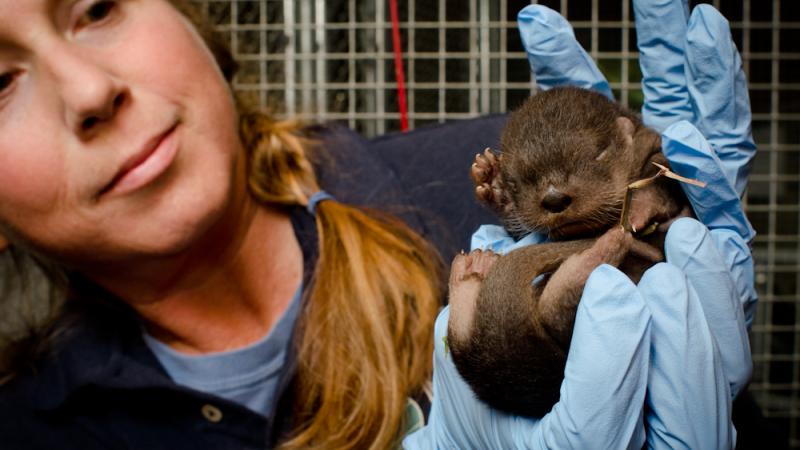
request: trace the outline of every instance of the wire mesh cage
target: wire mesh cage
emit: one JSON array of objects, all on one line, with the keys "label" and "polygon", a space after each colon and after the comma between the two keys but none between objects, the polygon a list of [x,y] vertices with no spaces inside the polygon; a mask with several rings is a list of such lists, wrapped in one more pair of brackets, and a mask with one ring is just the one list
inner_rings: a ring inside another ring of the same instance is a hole
[{"label": "wire mesh cage", "polygon": [[[746,199],[748,215],[758,233],[754,246],[760,303],[751,336],[755,368],[750,388],[765,416],[789,436],[792,448],[800,448],[800,303],[798,296],[800,253],[800,198],[800,9],[795,1],[709,0],[728,18],[750,82],[754,136],[759,147]],[[218,32],[229,42],[242,67],[234,86],[241,94],[281,115],[324,121],[340,121],[370,137],[400,129],[397,78],[395,74],[389,2],[369,0],[194,0],[215,24]],[[399,0],[399,25],[410,128],[513,109],[535,90],[516,27],[516,13],[529,2],[521,0]],[[632,7],[627,0],[552,0],[539,2],[559,11],[572,22],[578,39],[608,77],[617,99],[636,109],[643,101]]]}]

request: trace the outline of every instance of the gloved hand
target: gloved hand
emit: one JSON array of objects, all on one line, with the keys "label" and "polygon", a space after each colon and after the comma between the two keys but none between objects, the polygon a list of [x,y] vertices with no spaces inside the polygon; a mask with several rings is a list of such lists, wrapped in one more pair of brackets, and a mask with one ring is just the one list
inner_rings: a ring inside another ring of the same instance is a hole
[{"label": "gloved hand", "polygon": [[[687,8],[683,2],[635,1],[640,41],[648,104],[644,116],[649,125],[662,130],[675,120],[693,121],[710,137],[711,145],[689,121],[665,129],[664,148],[675,172],[710,183],[706,190],[686,190],[698,216],[712,231],[692,219],[681,219],[672,225],[665,244],[668,263],[650,269],[637,287],[616,269],[602,265],[589,278],[579,307],[559,403],[541,420],[518,418],[494,411],[476,400],[448,358],[441,338],[446,335],[447,309],[437,319],[434,364],[434,403],[428,426],[403,442],[409,448],[640,448],[645,438],[642,420],[645,413],[649,431],[646,438],[650,447],[731,448],[736,438],[730,419],[731,399],[749,377],[751,362],[741,305],[747,309],[750,322],[754,303],[752,261],[747,244],[754,236],[739,203],[753,149],[749,126],[749,107],[741,67],[724,18],[708,7],[698,7],[686,26]],[[520,12],[519,24],[526,50],[541,88],[567,83],[597,89],[612,97],[608,84],[575,39],[570,26],[556,13],[537,5]],[[500,250],[516,244],[496,229],[485,229],[475,235]],[[737,90],[737,94],[714,95],[718,87]],[[640,402],[646,389],[648,409]],[[683,77],[674,68],[686,66]],[[534,235],[528,239],[537,243],[542,238]]]},{"label": "gloved hand", "polygon": [[[634,2],[645,98],[643,117],[648,125],[662,130],[662,149],[674,171],[688,177],[700,179],[709,183],[705,190],[685,184],[684,189],[699,219],[711,229],[709,236],[715,245],[698,246],[696,252],[676,255],[667,250],[667,260],[695,277],[691,282],[698,294],[714,340],[718,346],[722,370],[728,383],[730,397],[692,402],[697,405],[717,406],[704,413],[694,415],[699,421],[710,412],[725,421],[729,420],[730,402],[748,382],[752,371],[749,342],[743,321],[748,329],[752,324],[757,298],[754,286],[753,262],[748,246],[756,235],[743,211],[739,198],[743,195],[755,149],[750,127],[751,117],[747,86],[739,54],[732,42],[728,23],[715,9],[706,5],[697,6],[686,22],[688,8],[685,3],[654,0],[639,0]],[[648,384],[648,443],[654,447],[701,442],[699,438],[713,430],[720,436],[719,445],[726,444],[722,437],[729,425],[718,420],[715,427],[700,428],[688,437],[675,436],[673,430],[685,430],[677,419],[692,418],[674,405],[674,395],[668,391],[666,380],[682,378],[654,376]],[[716,293],[716,283],[731,280],[736,294],[726,302]],[[725,265],[710,265],[708,256],[716,247],[720,252]],[[681,233],[681,239],[693,240],[692,229],[676,229],[672,228],[669,233]],[[672,45],[671,41],[685,32],[684,45]],[[670,367],[653,361],[652,370]],[[735,434],[724,448],[731,448],[735,442]],[[657,337],[653,335],[653,346],[658,347]],[[719,395],[724,382],[716,386]]]},{"label": "gloved hand", "polygon": [[[725,257],[741,259],[731,265],[748,327],[752,325],[757,300],[753,280],[752,258],[742,247],[752,243],[755,232],[746,217],[740,199],[744,192],[755,151],[751,130],[751,113],[746,81],[740,57],[732,41],[728,21],[709,5],[697,5],[686,24],[686,3],[657,0],[638,0],[633,3],[636,16],[645,98],[643,120],[652,127],[662,130],[662,148],[674,171],[687,177],[701,179],[709,184],[705,189],[690,185],[682,185],[699,220],[711,229],[731,232],[718,234],[730,237],[718,238],[718,246]],[[663,32],[685,34],[684,46],[667,45]]]}]

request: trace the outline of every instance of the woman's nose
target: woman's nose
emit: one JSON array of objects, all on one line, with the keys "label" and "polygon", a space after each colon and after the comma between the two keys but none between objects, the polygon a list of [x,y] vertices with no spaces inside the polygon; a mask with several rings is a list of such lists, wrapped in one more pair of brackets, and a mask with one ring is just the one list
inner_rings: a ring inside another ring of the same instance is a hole
[{"label": "woman's nose", "polygon": [[69,48],[61,48],[58,55],[51,59],[50,69],[56,77],[58,93],[62,97],[66,124],[82,138],[88,138],[114,117],[127,100],[128,91],[118,78],[113,75],[106,63],[94,55],[87,55]]}]

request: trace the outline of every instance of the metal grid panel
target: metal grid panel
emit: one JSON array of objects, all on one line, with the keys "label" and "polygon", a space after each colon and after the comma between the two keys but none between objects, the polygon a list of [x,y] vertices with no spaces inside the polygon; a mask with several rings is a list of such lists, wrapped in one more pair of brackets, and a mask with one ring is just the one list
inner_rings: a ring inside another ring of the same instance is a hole
[{"label": "metal grid panel", "polygon": [[[799,240],[800,220],[800,77],[800,15],[796,1],[709,0],[730,19],[735,41],[742,54],[750,82],[754,135],[759,146],[747,198],[749,216],[758,233],[754,247],[760,303],[752,335],[755,370],[751,389],[767,416],[788,432],[793,448],[800,448],[800,281]],[[280,115],[298,116],[315,120],[340,120],[370,137],[399,129],[388,2],[364,0],[196,0],[230,44],[243,67],[234,88]],[[400,18],[411,127],[512,109],[529,96],[534,87],[516,29],[515,15],[528,0],[400,0]],[[577,37],[609,78],[617,98],[635,108],[641,107],[642,99],[631,4],[621,0],[589,0],[554,0],[538,2],[559,10],[573,23]]]}]

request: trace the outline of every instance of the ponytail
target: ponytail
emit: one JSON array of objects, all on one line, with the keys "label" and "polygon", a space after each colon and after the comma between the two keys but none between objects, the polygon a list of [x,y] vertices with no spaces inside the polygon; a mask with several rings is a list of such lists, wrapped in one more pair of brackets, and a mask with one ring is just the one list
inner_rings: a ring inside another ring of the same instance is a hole
[{"label": "ponytail", "polygon": [[[295,429],[289,440],[280,445],[282,449],[343,449],[358,448],[383,449],[398,445],[407,397],[419,393],[430,376],[434,321],[443,290],[441,261],[429,244],[397,219],[376,211],[350,206],[333,201],[325,201],[316,205],[316,220],[319,239],[319,258],[297,330],[298,374]],[[249,186],[254,196],[263,202],[307,205],[311,195],[319,190],[312,166],[306,153],[309,144],[299,137],[297,123],[275,122],[263,114],[249,113],[242,116],[242,138],[249,153],[250,169]]]}]

